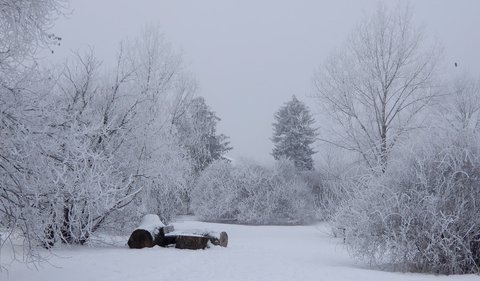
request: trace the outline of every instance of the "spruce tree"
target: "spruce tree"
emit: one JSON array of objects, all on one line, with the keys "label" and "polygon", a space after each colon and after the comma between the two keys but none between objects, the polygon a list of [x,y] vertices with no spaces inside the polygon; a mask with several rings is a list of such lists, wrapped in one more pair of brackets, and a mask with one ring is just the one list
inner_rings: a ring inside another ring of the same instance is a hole
[{"label": "spruce tree", "polygon": [[176,125],[181,145],[185,148],[190,158],[193,162],[195,172],[199,172],[205,169],[211,163],[215,160],[221,159],[225,153],[232,149],[229,145],[228,137],[222,134],[217,134],[216,129],[217,122],[221,120],[210,108],[206,103],[204,97],[197,97],[192,100],[183,116],[173,123]]},{"label": "spruce tree", "polygon": [[312,155],[316,152],[310,147],[314,142],[317,135],[316,128],[312,127],[315,122],[307,106],[293,95],[292,100],[281,107],[275,115],[275,122],[273,125],[273,135],[272,139],[274,146],[272,153],[273,157],[277,160],[283,157],[292,160],[298,170],[313,170],[313,162]]}]

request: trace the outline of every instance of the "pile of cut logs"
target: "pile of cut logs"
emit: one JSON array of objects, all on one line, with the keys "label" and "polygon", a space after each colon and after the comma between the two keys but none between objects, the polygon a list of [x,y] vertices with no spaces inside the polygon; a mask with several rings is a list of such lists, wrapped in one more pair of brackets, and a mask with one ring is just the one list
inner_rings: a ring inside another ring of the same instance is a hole
[{"label": "pile of cut logs", "polygon": [[179,249],[192,249],[192,250],[208,248],[210,244],[217,246],[227,247],[228,241],[228,236],[226,232],[222,232],[218,233],[210,231],[174,231],[174,227],[171,225],[165,226],[160,220],[157,215],[153,215],[149,214],[144,217],[139,227],[132,232],[128,241],[128,246],[131,248],[139,249],[147,247],[152,247],[156,245],[163,247],[167,247],[174,246]]}]

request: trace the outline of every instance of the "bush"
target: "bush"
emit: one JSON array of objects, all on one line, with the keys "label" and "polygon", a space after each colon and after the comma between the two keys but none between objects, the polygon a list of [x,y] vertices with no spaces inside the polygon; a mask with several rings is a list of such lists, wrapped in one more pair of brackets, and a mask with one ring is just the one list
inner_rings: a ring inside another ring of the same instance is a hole
[{"label": "bush", "polygon": [[384,175],[370,180],[365,185],[361,193],[342,207],[335,219],[336,227],[346,227],[346,244],[352,254],[375,265],[390,265],[402,270],[451,274],[480,272],[480,204],[480,137],[465,133],[454,137],[436,138],[435,143],[424,144],[409,153],[404,153],[404,157],[391,165]]},{"label": "bush", "polygon": [[192,193],[192,207],[194,212],[199,218],[212,221],[225,220],[235,221],[239,223],[254,224],[296,224],[308,222],[312,219],[313,209],[313,203],[307,185],[297,173],[293,164],[285,160],[280,160],[273,170],[254,164],[248,164],[244,163],[234,167],[228,163],[221,161],[215,163],[208,167],[200,177]]},{"label": "bush", "polygon": [[191,207],[194,213],[201,219],[208,221],[230,220],[234,220],[239,212],[236,209],[236,192],[234,180],[232,173],[232,167],[227,161],[215,161],[203,171],[202,175],[199,177],[191,195]]}]

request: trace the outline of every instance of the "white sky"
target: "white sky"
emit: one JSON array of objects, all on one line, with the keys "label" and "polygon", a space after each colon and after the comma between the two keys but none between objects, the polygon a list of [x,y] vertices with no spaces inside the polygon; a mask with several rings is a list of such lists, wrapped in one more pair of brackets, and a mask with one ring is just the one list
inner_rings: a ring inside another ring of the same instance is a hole
[{"label": "white sky", "polygon": [[[71,15],[58,21],[52,31],[62,38],[62,45],[55,49],[54,60],[67,56],[71,50],[84,49],[89,46],[93,47],[98,57],[108,63],[113,60],[120,40],[135,36],[148,23],[159,23],[163,32],[176,48],[182,49],[190,69],[198,79],[200,86],[199,94],[205,97],[208,103],[222,120],[219,125],[218,130],[230,137],[234,150],[229,154],[234,158],[247,157],[262,162],[269,162],[273,160],[270,153],[273,146],[271,142],[273,115],[278,108],[295,94],[315,111],[315,102],[306,96],[311,88],[311,79],[313,72],[334,49],[342,44],[355,24],[365,15],[376,9],[377,0],[324,1],[294,0],[289,1],[273,0],[263,1],[246,0],[240,1],[216,0],[70,0],[70,6],[73,10]],[[453,67],[453,62],[457,62],[461,68],[479,76],[480,72],[480,1],[474,0],[420,0],[412,1],[415,20],[425,25],[427,35],[443,43],[446,66]]]}]

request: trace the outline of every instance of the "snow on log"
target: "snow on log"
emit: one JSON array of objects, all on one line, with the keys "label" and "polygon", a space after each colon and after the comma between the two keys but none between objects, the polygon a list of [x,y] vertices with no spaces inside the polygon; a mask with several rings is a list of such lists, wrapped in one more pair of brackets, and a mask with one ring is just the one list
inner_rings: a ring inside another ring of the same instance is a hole
[{"label": "snow on log", "polygon": [[141,229],[149,231],[153,238],[154,237],[159,233],[160,228],[165,227],[165,226],[158,216],[159,215],[151,214],[147,214],[142,218],[142,222],[141,223],[137,229]]},{"label": "snow on log", "polygon": [[[134,230],[129,239],[128,242],[129,247],[139,249],[146,247],[153,247],[156,243],[157,237],[162,229],[162,234],[165,230],[166,226],[163,224],[158,216],[154,214],[148,214],[143,217],[140,225]],[[173,231],[173,226],[169,226],[166,231]]]}]

